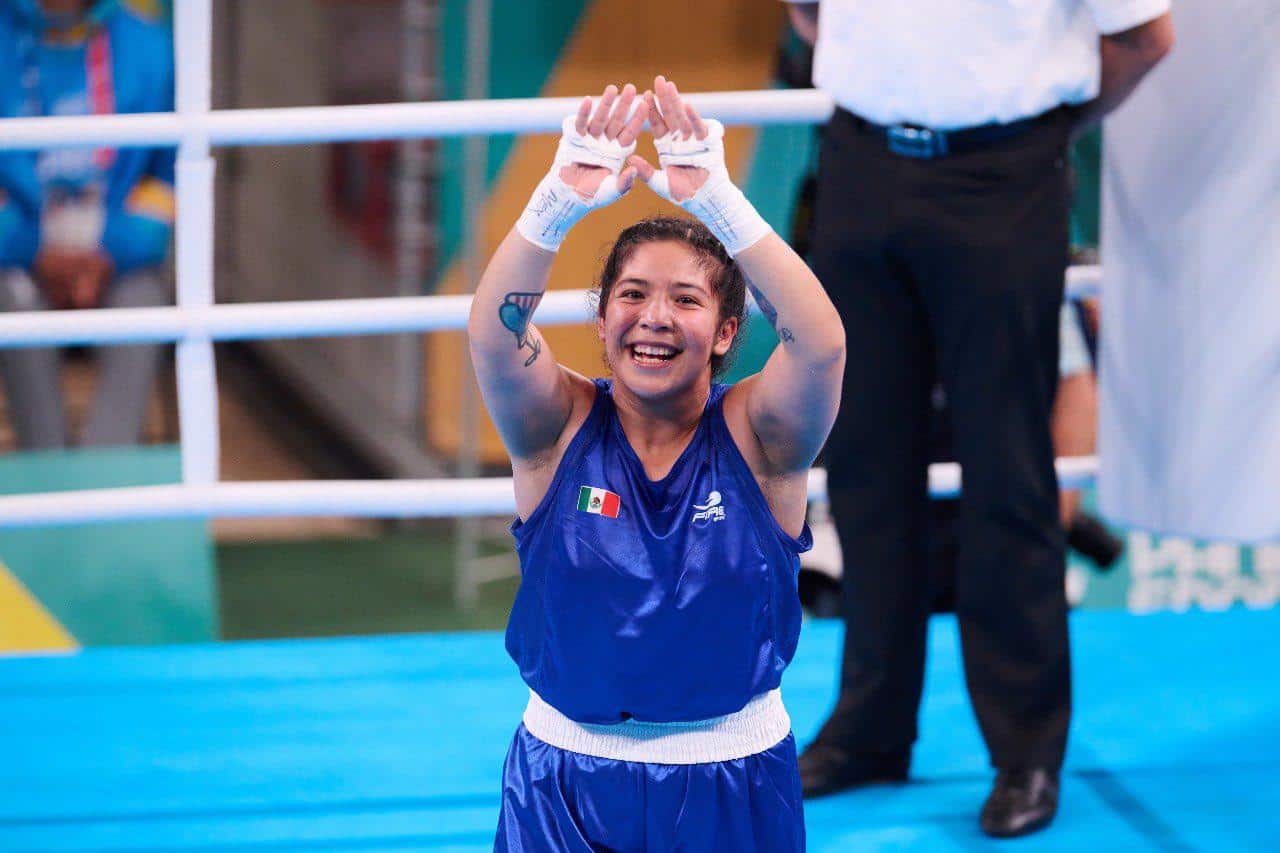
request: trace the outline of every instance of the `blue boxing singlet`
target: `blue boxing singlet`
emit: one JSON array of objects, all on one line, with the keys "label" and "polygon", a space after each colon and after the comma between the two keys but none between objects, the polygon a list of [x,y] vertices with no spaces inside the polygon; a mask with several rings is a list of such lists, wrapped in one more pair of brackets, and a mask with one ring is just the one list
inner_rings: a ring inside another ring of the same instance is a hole
[{"label": "blue boxing singlet", "polygon": [[692,440],[664,479],[651,482],[616,417],[610,380],[597,380],[593,409],[565,451],[546,495],[526,521],[511,524],[523,575],[506,633],[506,646],[529,687],[560,712],[577,722],[608,724],[630,719],[655,722],[705,720],[739,711],[755,696],[779,687],[781,675],[795,652],[801,624],[796,584],[800,555],[813,544],[807,524],[798,540],[781,529],[725,422],[722,403],[727,386],[713,384],[705,412]]}]

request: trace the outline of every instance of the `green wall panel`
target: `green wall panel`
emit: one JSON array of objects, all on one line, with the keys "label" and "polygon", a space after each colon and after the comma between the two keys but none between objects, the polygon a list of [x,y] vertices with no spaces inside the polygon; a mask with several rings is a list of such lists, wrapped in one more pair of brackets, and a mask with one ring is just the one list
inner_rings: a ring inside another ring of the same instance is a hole
[{"label": "green wall panel", "polygon": [[[212,547],[204,521],[178,520],[94,524],[0,530],[0,560],[82,645],[133,644],[204,641],[216,638]],[[167,484],[181,481],[181,458],[176,446],[143,447],[30,452],[0,457],[0,494]]]}]

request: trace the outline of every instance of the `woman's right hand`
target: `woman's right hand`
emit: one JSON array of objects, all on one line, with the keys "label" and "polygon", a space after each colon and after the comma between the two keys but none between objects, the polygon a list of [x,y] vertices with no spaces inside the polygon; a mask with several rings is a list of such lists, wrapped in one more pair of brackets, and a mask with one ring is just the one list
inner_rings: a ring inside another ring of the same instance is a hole
[{"label": "woman's right hand", "polygon": [[[628,83],[620,94],[615,86],[608,86],[594,105],[590,97],[584,98],[575,115],[566,117],[562,125],[562,134],[551,169],[536,189],[516,225],[517,230],[529,243],[551,252],[557,251],[571,227],[591,210],[608,205],[630,190],[638,172],[626,162],[635,149],[635,142],[648,117],[649,107],[642,98],[637,104],[635,87]],[[634,114],[627,117],[634,104]]]},{"label": "woman's right hand", "polygon": [[[623,195],[630,189],[636,176],[636,167],[625,165],[649,114],[649,106],[643,98],[636,104],[637,91],[634,85],[627,83],[620,92],[615,85],[608,86],[594,105],[590,96],[583,99],[572,122],[565,121],[560,149],[555,160],[561,166],[559,176],[583,201],[594,201],[603,183],[611,174],[615,176],[617,193],[613,198]],[[634,103],[636,113],[627,118]]]}]

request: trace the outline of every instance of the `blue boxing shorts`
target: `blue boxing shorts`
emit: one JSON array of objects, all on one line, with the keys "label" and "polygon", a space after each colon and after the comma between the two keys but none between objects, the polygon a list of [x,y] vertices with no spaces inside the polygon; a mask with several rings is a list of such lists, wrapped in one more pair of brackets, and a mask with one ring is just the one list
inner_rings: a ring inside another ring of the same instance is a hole
[{"label": "blue boxing shorts", "polygon": [[502,804],[494,850],[548,853],[610,851],[734,851],[738,853],[799,853],[805,849],[802,797],[794,737],[789,732],[772,746],[741,758],[695,763],[658,763],[602,757],[555,746],[531,733],[529,713],[516,732],[504,765]]},{"label": "blue boxing shorts", "polygon": [[594,851],[734,851],[738,853],[800,853],[806,847],[795,741],[791,734],[769,750],[744,758],[706,764],[666,765],[604,759],[560,749],[535,738],[522,723],[516,733],[504,766],[502,804],[494,850],[527,853],[590,853]]}]

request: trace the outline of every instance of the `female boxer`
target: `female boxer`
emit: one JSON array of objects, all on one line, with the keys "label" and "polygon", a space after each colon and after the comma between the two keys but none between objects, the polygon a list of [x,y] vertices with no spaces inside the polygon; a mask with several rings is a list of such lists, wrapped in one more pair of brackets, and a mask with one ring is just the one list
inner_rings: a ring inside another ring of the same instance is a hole
[{"label": "female boxer", "polygon": [[[532,694],[506,760],[497,850],[804,850],[804,829],[794,741],[778,687],[797,644],[801,616],[796,590],[798,555],[812,544],[804,521],[808,470],[837,415],[845,342],[839,316],[808,267],[770,228],[727,175],[720,123],[702,119],[671,83],[658,76],[650,93],[611,86],[567,120],[553,166],[489,264],[474,298],[469,324],[472,356],[484,399],[512,459],[518,516],[512,527],[524,577],[508,625],[507,646]],[[589,379],[558,364],[531,319],[562,239],[577,220],[628,192],[637,178],[695,218],[656,217],[623,230],[600,274],[597,329],[613,379]],[[781,342],[761,372],[728,387],[712,381],[740,329],[747,286],[776,329]],[[654,136],[660,169],[632,153],[647,119]]]}]

